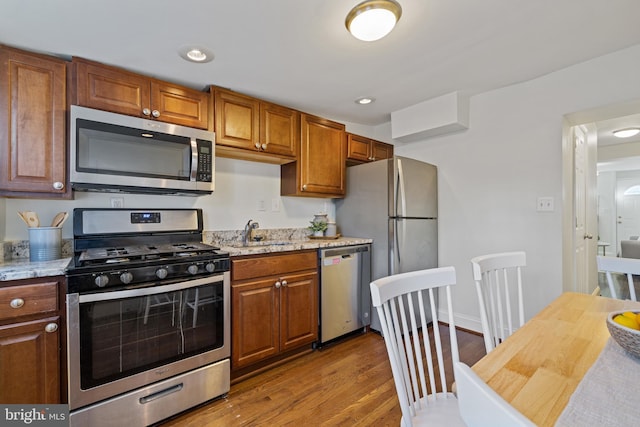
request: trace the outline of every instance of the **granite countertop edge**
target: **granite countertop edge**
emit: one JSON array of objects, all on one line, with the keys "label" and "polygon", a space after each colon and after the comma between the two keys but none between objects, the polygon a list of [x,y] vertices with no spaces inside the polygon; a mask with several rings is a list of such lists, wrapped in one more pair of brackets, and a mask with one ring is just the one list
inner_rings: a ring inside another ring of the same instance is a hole
[{"label": "granite countertop edge", "polygon": [[17,259],[0,261],[0,281],[6,281],[45,277],[61,276],[65,274],[67,268],[72,258],[67,257],[54,260],[38,262],[32,262],[27,259]]},{"label": "granite countertop edge", "polygon": [[229,252],[231,257],[247,255],[268,254],[282,252],[338,247],[372,243],[374,239],[366,238],[341,237],[336,239],[294,240],[290,242],[278,242],[274,244],[269,244],[269,242],[251,243],[248,246],[244,247],[238,245],[230,246],[221,245],[221,250]]},{"label": "granite countertop edge", "polygon": [[[247,255],[267,254],[292,251],[348,246],[363,244],[370,244],[374,240],[367,238],[361,238],[341,237],[337,239],[295,240],[287,243],[280,241],[276,243],[260,242],[258,246],[249,246],[245,247],[220,245],[221,250],[229,252],[231,257]],[[71,256],[55,260],[39,262],[31,262],[27,259],[16,259],[0,261],[0,282],[6,281],[65,275],[67,269],[72,259]]]}]

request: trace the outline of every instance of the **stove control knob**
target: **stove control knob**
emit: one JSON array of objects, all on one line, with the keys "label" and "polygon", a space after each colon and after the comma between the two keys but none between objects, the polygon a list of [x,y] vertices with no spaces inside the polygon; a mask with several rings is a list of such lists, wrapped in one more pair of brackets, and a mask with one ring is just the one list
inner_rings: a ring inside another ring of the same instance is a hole
[{"label": "stove control knob", "polygon": [[128,284],[133,280],[133,274],[129,272],[123,272],[120,276],[121,283]]},{"label": "stove control knob", "polygon": [[109,282],[109,277],[106,275],[98,275],[97,277],[96,275],[94,282],[98,287],[102,287],[106,286]]},{"label": "stove control knob", "polygon": [[156,270],[156,276],[160,279],[164,279],[166,278],[168,274],[168,270],[165,268],[158,268],[160,269]]},{"label": "stove control knob", "polygon": [[212,273],[214,272],[216,267],[214,263],[212,262],[206,264],[205,268],[207,272]]},{"label": "stove control knob", "polygon": [[198,266],[194,264],[190,265],[189,265],[187,269],[190,274],[194,275],[198,273]]}]

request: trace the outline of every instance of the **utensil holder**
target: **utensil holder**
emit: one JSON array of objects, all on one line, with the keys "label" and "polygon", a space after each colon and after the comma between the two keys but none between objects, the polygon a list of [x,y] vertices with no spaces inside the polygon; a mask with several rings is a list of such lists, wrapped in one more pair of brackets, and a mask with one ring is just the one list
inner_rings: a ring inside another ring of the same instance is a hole
[{"label": "utensil holder", "polygon": [[61,251],[62,231],[62,227],[35,227],[28,229],[29,235],[29,253],[31,262],[47,261],[61,258]]}]

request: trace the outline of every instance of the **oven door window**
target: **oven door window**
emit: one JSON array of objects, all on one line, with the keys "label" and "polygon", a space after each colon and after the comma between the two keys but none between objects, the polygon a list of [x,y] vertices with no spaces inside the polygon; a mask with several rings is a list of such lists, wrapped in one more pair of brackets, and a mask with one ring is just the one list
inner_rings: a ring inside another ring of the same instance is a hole
[{"label": "oven door window", "polygon": [[87,389],[172,362],[224,346],[224,331],[223,283],[220,282],[172,292],[114,300],[100,301],[80,304],[80,344],[81,388]]},{"label": "oven door window", "polygon": [[185,180],[190,180],[191,168],[191,143],[190,138],[156,132],[146,131],[115,125],[95,122],[78,118],[77,123],[77,155],[76,171],[85,172],[104,174]]}]

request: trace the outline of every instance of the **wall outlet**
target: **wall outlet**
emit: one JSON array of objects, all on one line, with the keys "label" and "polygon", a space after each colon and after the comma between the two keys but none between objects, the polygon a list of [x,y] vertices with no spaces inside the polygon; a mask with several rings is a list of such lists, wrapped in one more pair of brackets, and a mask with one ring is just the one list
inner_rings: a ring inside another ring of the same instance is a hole
[{"label": "wall outlet", "polygon": [[265,201],[261,199],[262,200],[258,200],[257,206],[257,210],[260,211],[266,211],[265,202]]},{"label": "wall outlet", "polygon": [[280,199],[278,198],[272,198],[271,203],[271,211],[274,212],[279,212],[280,210]]},{"label": "wall outlet", "polygon": [[538,197],[537,202],[537,211],[540,212],[553,212],[554,210],[554,198],[552,197]]},{"label": "wall outlet", "polygon": [[124,199],[121,197],[113,197],[111,198],[110,199],[110,203],[112,208],[124,208]]}]

